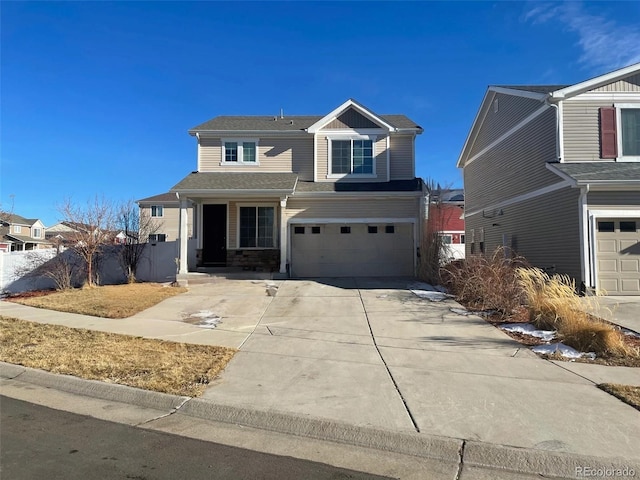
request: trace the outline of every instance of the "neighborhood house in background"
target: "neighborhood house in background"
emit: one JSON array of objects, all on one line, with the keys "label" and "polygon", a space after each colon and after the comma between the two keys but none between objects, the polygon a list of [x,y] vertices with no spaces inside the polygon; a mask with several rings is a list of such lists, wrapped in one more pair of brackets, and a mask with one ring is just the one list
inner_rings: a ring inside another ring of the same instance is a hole
[{"label": "neighborhood house in background", "polygon": [[[180,275],[202,266],[235,266],[276,271],[298,277],[371,275],[416,275],[417,252],[425,211],[426,190],[421,179],[415,177],[414,141],[423,129],[404,115],[379,115],[351,99],[325,115],[307,116],[218,116],[190,130],[197,141],[197,171],[188,175],[171,189],[180,198]],[[193,204],[193,241],[188,241],[188,213]],[[191,249],[196,249],[196,255],[189,254]]]},{"label": "neighborhood house in background", "polygon": [[45,227],[41,221],[37,219],[27,219],[18,215],[3,213],[0,218],[0,252],[21,251],[34,250],[52,247],[51,243],[45,238]]},{"label": "neighborhood house in background", "polygon": [[464,210],[464,189],[442,189],[439,187],[429,192],[429,214],[428,219],[429,231],[435,231],[440,232],[445,251],[443,253],[443,261],[445,261],[465,258],[465,233]]},{"label": "neighborhood house in background", "polygon": [[[180,203],[176,193],[165,193],[141,199],[137,201],[141,218],[149,218],[152,224],[149,228],[150,233],[148,239],[142,239],[140,240],[152,242],[165,242],[178,240],[179,235]],[[189,205],[187,213],[187,234],[188,238],[192,238],[193,234],[193,209]]]},{"label": "neighborhood house in background", "polygon": [[640,63],[573,85],[527,86],[489,86],[463,148],[457,166],[463,168],[465,194],[466,254],[490,253],[503,244],[535,265],[553,273],[569,274],[586,291],[603,291],[612,295],[640,295]]}]

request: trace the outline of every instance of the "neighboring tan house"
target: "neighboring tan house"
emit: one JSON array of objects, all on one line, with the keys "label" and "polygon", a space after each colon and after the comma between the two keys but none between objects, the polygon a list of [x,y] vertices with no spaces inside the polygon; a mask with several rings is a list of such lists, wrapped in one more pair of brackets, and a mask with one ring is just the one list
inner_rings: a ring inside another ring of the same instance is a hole
[{"label": "neighboring tan house", "polygon": [[430,192],[429,216],[428,221],[430,231],[439,231],[442,238],[443,242],[447,249],[446,255],[448,259],[460,259],[465,258],[465,245],[464,196],[464,191],[461,189],[445,189],[441,190],[434,190]]},{"label": "neighboring tan house", "polygon": [[[151,220],[150,233],[147,240],[150,242],[157,242],[174,241],[178,240],[179,234],[179,227],[180,203],[177,194],[174,192],[161,194],[145,198],[137,201],[140,210],[140,218],[146,218]],[[193,208],[188,208],[187,230],[187,234],[190,239],[193,235]]]},{"label": "neighboring tan house", "polygon": [[[172,188],[181,200],[180,275],[197,267],[187,263],[189,248],[197,249],[198,264],[205,266],[237,266],[275,270],[295,277],[415,275],[424,209],[425,190],[422,180],[415,177],[414,140],[423,129],[404,115],[380,115],[350,99],[326,115],[303,116],[218,116],[188,131],[197,139],[197,171],[190,174]],[[188,242],[187,215],[190,201],[194,206],[194,234],[197,242]]]},{"label": "neighboring tan house", "polygon": [[0,219],[0,252],[33,250],[47,248],[53,247],[45,238],[45,225],[38,219],[28,219],[18,215],[13,214],[9,214]]},{"label": "neighboring tan house", "polygon": [[46,229],[45,235],[48,241],[58,248],[63,247],[67,247],[81,241],[86,232],[93,231],[95,236],[99,233],[104,236],[104,242],[107,244],[122,244],[126,243],[126,236],[124,232],[120,230],[108,230],[103,232],[99,229],[86,224],[76,222],[62,221]]},{"label": "neighboring tan house", "polygon": [[464,175],[466,237],[467,253],[489,253],[502,244],[523,256],[534,265],[573,277],[578,286],[589,291],[603,291],[612,295],[640,295],[640,63],[573,85],[535,86],[492,86],[488,88],[458,161]]}]

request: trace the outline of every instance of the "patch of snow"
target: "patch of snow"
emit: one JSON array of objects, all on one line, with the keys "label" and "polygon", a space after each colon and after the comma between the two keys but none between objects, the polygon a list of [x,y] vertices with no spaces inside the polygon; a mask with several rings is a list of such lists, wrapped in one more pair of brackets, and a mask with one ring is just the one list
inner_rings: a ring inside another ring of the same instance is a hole
[{"label": "patch of snow", "polygon": [[451,296],[440,292],[429,290],[413,290],[412,288],[411,292],[420,298],[428,300],[434,302],[440,302],[450,297]]},{"label": "patch of snow", "polygon": [[386,298],[389,296],[386,294],[383,294],[376,296],[376,298]]},{"label": "patch of snow", "polygon": [[195,326],[202,328],[214,329],[215,328],[222,322],[220,317],[214,316],[216,317],[205,318],[198,324]]},{"label": "patch of snow", "polygon": [[450,308],[450,311],[456,314],[466,316],[475,314],[476,313],[462,308]]},{"label": "patch of snow", "polygon": [[431,285],[427,283],[423,282],[414,282],[410,284],[406,287],[410,290],[420,290],[431,291],[435,291],[435,288]]},{"label": "patch of snow", "polygon": [[554,339],[556,334],[556,331],[537,330],[532,324],[528,323],[513,323],[501,325],[498,327],[506,331],[520,333],[532,336],[538,338],[542,339],[544,341],[548,342]]},{"label": "patch of snow", "polygon": [[634,331],[624,327],[620,327],[623,334],[629,336],[633,337],[640,338],[640,334]]},{"label": "patch of snow", "polygon": [[564,357],[572,359],[581,358],[595,359],[596,357],[595,353],[591,352],[588,353],[580,352],[571,347],[559,342],[557,343],[536,346],[532,348],[533,352],[541,354],[559,354]]},{"label": "patch of snow", "polygon": [[206,318],[214,316],[216,316],[213,311],[207,310],[202,310],[196,313],[190,314],[189,313],[189,317]]}]

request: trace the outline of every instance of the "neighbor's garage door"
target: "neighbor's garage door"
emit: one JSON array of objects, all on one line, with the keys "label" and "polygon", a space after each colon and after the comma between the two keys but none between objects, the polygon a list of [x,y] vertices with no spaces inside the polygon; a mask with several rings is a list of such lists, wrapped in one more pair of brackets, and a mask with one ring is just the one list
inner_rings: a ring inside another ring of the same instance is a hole
[{"label": "neighbor's garage door", "polygon": [[622,218],[620,219],[598,219],[596,237],[597,251],[596,249],[599,287],[609,295],[640,295],[640,218]]},{"label": "neighbor's garage door", "polygon": [[355,224],[291,225],[291,274],[295,277],[335,277],[358,276],[414,276],[414,255],[413,224],[381,224],[377,225]]}]

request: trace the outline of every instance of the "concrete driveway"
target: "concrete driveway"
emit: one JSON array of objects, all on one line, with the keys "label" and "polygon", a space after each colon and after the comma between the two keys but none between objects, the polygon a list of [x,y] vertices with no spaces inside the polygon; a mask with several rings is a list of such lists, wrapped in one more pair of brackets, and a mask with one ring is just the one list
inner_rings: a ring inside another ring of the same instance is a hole
[{"label": "concrete driveway", "polygon": [[353,425],[419,432],[513,446],[594,455],[640,459],[640,416],[637,411],[596,388],[592,382],[560,365],[542,360],[478,317],[456,314],[449,309],[460,306],[451,300],[435,302],[420,298],[407,289],[414,281],[410,279],[358,279],[289,280],[281,282],[276,296],[270,298],[259,321],[223,374],[204,394],[204,399],[217,403],[342,421]]}]

